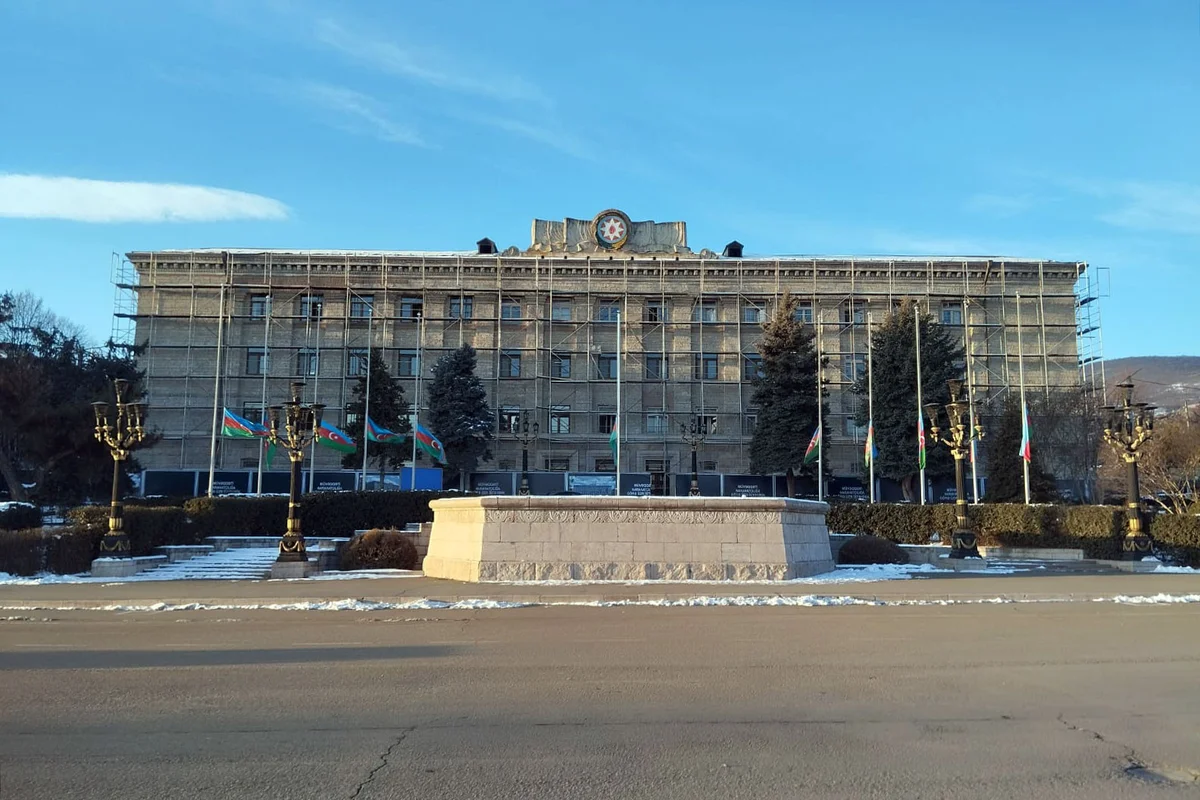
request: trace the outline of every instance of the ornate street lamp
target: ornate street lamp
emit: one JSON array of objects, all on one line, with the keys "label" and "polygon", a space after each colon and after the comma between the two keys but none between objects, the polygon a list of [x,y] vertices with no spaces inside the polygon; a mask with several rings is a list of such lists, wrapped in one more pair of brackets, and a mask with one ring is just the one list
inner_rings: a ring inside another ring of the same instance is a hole
[{"label": "ornate street lamp", "polygon": [[949,400],[945,407],[949,425],[946,438],[940,435],[941,430],[938,426],[938,404],[930,403],[925,405],[925,412],[931,423],[931,436],[934,443],[940,443],[949,448],[954,459],[956,479],[956,525],[951,538],[951,558],[980,558],[976,534],[971,530],[967,515],[968,509],[965,487],[965,461],[969,455],[972,440],[982,439],[984,435],[982,426],[977,424],[973,428],[970,424],[969,402],[959,400],[964,386],[961,380],[948,380]]},{"label": "ornate street lamp", "polygon": [[1104,410],[1110,415],[1104,430],[1104,439],[1127,464],[1127,532],[1122,542],[1122,556],[1130,560],[1138,560],[1153,553],[1152,542],[1145,532],[1142,519],[1138,464],[1143,446],[1153,435],[1155,409],[1145,403],[1133,403],[1133,383],[1117,384],[1121,392],[1121,403],[1116,406],[1105,406]]},{"label": "ornate street lamp", "polygon": [[699,423],[694,417],[689,426],[681,423],[680,428],[682,439],[685,443],[689,444],[691,449],[691,482],[689,490],[689,496],[699,496],[700,492],[698,480],[698,448],[705,441],[707,434],[706,426]]},{"label": "ornate street lamp", "polygon": [[[280,541],[277,562],[304,562],[308,559],[300,523],[300,495],[302,468],[305,448],[312,443],[320,426],[325,406],[320,404],[305,405],[301,399],[304,382],[292,382],[292,400],[268,408],[268,436],[270,443],[286,449],[290,459],[291,469],[287,529]],[[279,429],[282,415],[283,429]]]},{"label": "ornate street lamp", "polygon": [[114,465],[108,530],[100,542],[101,557],[129,557],[131,553],[130,541],[123,527],[123,505],[120,498],[119,484],[123,462],[128,458],[130,447],[144,440],[145,404],[140,402],[128,403],[123,399],[130,382],[119,378],[113,380],[115,400],[115,417],[109,417],[109,403],[102,401],[92,403],[95,414],[95,438],[109,449]]},{"label": "ornate street lamp", "polygon": [[540,428],[539,423],[535,421],[530,425],[528,411],[522,411],[519,429],[514,422],[514,432],[522,445],[522,473],[520,486],[518,494],[522,496],[528,496],[530,492],[528,468],[528,449],[530,444],[535,442],[538,437]]}]

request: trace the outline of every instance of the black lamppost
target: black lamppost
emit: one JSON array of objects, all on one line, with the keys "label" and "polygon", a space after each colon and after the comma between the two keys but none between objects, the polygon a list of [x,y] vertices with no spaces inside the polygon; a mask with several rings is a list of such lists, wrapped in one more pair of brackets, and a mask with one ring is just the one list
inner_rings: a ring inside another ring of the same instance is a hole
[{"label": "black lamppost", "polygon": [[1152,542],[1145,532],[1142,519],[1138,464],[1142,448],[1153,435],[1154,419],[1154,409],[1147,404],[1133,402],[1133,384],[1128,382],[1117,385],[1121,392],[1120,405],[1103,407],[1109,416],[1104,429],[1104,439],[1127,464],[1127,532],[1122,542],[1122,556],[1130,560],[1138,560],[1152,553]]},{"label": "black lamppost", "polygon": [[983,439],[984,433],[981,425],[976,424],[972,430],[970,423],[969,406],[967,402],[960,402],[963,385],[961,380],[949,380],[949,401],[945,406],[949,425],[947,437],[941,437],[938,425],[938,405],[934,403],[925,404],[925,412],[931,423],[931,436],[934,443],[941,443],[949,448],[954,459],[956,479],[956,525],[951,538],[951,558],[980,558],[976,534],[971,530],[967,516],[968,508],[965,487],[965,461],[969,454],[972,439]]},{"label": "black lamppost", "polygon": [[528,467],[528,449],[530,444],[535,442],[538,437],[540,428],[539,423],[535,421],[530,425],[528,411],[522,411],[519,428],[514,422],[514,432],[522,445],[522,473],[520,486],[518,494],[525,497],[530,494]]},{"label": "black lamppost", "polygon": [[705,440],[707,435],[706,426],[693,419],[689,426],[681,423],[680,428],[682,438],[684,442],[690,445],[691,451],[691,482],[689,490],[689,496],[699,496],[700,492],[698,480],[698,448]]},{"label": "black lamppost", "polygon": [[100,552],[106,557],[129,557],[131,553],[130,541],[123,527],[123,507],[120,497],[119,484],[123,463],[128,457],[130,448],[144,439],[145,404],[139,402],[125,403],[124,396],[130,382],[119,378],[113,380],[115,400],[115,417],[110,418],[108,402],[101,401],[92,403],[95,415],[94,438],[109,448],[113,463],[113,474],[111,500],[108,530],[100,542]]},{"label": "black lamppost", "polygon": [[[277,562],[304,562],[308,560],[300,522],[300,495],[304,449],[313,441],[320,426],[325,406],[320,404],[305,405],[301,399],[304,382],[295,382],[291,384],[293,398],[279,406],[271,406],[268,410],[268,438],[271,443],[287,450],[290,459],[291,467],[287,529],[280,541]],[[284,428],[280,431],[281,410]]]}]

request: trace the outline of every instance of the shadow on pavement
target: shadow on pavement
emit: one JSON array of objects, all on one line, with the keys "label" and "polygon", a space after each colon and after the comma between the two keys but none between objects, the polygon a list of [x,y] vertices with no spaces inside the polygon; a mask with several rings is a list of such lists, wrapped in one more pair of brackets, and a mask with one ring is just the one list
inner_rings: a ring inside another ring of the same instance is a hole
[{"label": "shadow on pavement", "polygon": [[442,657],[454,654],[459,648],[444,646],[340,647],[330,646],[269,649],[192,650],[127,650],[0,652],[0,670],[97,669],[153,668],[175,667],[258,665],[387,660]]}]

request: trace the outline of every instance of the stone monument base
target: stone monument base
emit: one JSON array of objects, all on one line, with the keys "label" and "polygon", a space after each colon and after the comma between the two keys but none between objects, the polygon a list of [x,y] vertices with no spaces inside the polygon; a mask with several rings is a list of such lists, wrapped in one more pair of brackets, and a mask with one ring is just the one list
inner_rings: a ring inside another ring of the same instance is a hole
[{"label": "stone monument base", "polygon": [[435,515],[423,572],[428,576],[464,581],[552,580],[785,580],[834,570],[825,518],[828,504],[779,498],[612,497],[571,496],[487,497],[439,499],[429,503]]},{"label": "stone monument base", "polygon": [[317,560],[310,555],[309,561],[292,561],[286,562],[276,561],[271,564],[270,579],[277,579],[306,578],[321,571]]}]

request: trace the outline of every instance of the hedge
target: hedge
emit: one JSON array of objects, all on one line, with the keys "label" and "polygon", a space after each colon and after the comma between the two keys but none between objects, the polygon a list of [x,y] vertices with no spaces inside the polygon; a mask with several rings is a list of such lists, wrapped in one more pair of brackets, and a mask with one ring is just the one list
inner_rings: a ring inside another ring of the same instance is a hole
[{"label": "hedge", "polygon": [[[128,506],[123,509],[123,529],[129,537],[133,556],[151,555],[158,546],[198,544],[202,538],[197,527],[190,522],[182,508]],[[96,537],[98,553],[98,542],[108,530],[109,506],[80,506],[69,510],[66,515],[71,527]]]},{"label": "hedge", "polygon": [[23,576],[29,576],[44,572],[63,574],[75,574],[88,572],[99,545],[99,537],[90,532],[68,528],[49,528],[13,531],[0,531],[0,572]]},{"label": "hedge", "polygon": [[42,514],[40,509],[32,504],[20,502],[7,502],[0,504],[0,530],[17,530],[38,528],[42,523]]},{"label": "hedge", "polygon": [[416,547],[411,537],[397,530],[371,530],[355,535],[347,544],[341,555],[341,568],[345,570],[380,569],[398,569],[413,570],[417,568],[418,558]]},{"label": "hedge", "polygon": [[[266,496],[262,497],[205,497],[189,498],[182,506],[196,528],[201,539],[208,536],[281,536],[285,531],[289,501],[287,497]],[[302,528],[307,535],[312,531]],[[302,511],[302,524],[306,516]]]}]

